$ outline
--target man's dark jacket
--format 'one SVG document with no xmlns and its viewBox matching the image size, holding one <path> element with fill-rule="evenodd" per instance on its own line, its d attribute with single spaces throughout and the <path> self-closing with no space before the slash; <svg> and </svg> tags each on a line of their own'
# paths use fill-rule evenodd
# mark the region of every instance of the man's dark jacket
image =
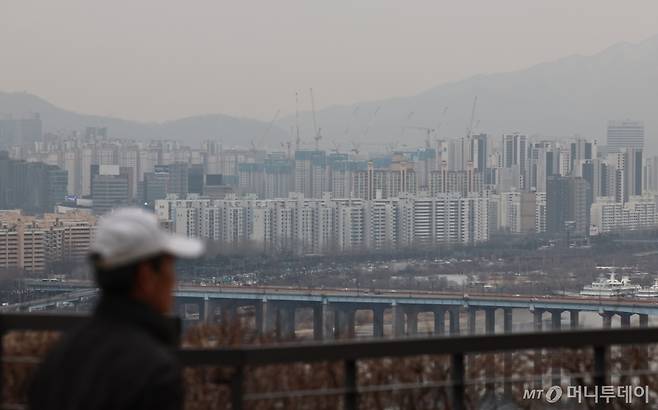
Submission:
<svg viewBox="0 0 658 410">
<path fill-rule="evenodd" d="M 33 379 L 29 400 L 30 410 L 103 410 L 138 409 L 181 410 L 183 405 L 181 371 L 173 350 L 176 344 L 177 334 L 173 322 L 158 314 L 148 306 L 125 298 L 113 297 L 103 297 L 91 321 L 70 334 L 50 352 Z"/>
</svg>

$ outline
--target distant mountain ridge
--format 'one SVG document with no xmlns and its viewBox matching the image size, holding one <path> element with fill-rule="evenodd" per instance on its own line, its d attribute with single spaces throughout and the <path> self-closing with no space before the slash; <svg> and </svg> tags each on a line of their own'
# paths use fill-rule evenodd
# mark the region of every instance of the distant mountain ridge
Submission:
<svg viewBox="0 0 658 410">
<path fill-rule="evenodd" d="M 468 129 L 474 97 L 478 97 L 475 119 L 476 130 L 498 137 L 503 133 L 516 131 L 549 137 L 569 137 L 575 135 L 598 140 L 600 144 L 605 144 L 605 128 L 608 120 L 631 118 L 645 121 L 645 145 L 655 153 L 658 149 L 658 35 L 637 44 L 619 43 L 591 56 L 575 55 L 512 72 L 474 76 L 460 81 L 439 85 L 417 95 L 329 107 L 316 112 L 317 122 L 322 132 L 321 148 L 332 148 L 336 145 L 348 152 L 355 140 L 363 151 L 390 145 L 399 147 L 423 145 L 426 135 L 424 131 L 403 126 L 427 127 L 440 130 L 431 137 L 447 138 L 463 136 Z M 0 113 L 40 112 L 45 131 L 80 130 L 87 126 L 108 126 L 112 136 L 142 138 L 178 138 L 192 145 L 208 138 L 222 141 L 225 145 L 248 147 L 252 140 L 259 146 L 279 147 L 280 142 L 292 139 L 286 130 L 297 125 L 295 115 L 289 115 L 278 120 L 270 130 L 265 141 L 260 140 L 268 126 L 265 122 L 216 114 L 203 115 L 160 123 L 143 123 L 114 118 L 80 114 L 61 109 L 36 96 L 24 93 L 0 93 Z M 314 134 L 312 112 L 300 112 L 298 121 L 303 147 L 312 147 Z M 321 90 L 315 90 L 316 101 L 321 101 Z"/>
<path fill-rule="evenodd" d="M 349 148 L 352 140 L 360 139 L 362 144 L 421 145 L 427 135 L 424 131 L 410 128 L 402 131 L 404 125 L 437 129 L 441 123 L 438 136 L 442 138 L 464 136 L 469 125 L 474 97 L 478 97 L 475 120 L 477 130 L 499 137 L 502 133 L 517 131 L 532 135 L 567 137 L 577 135 L 598 140 L 600 144 L 605 144 L 606 121 L 627 118 L 645 121 L 645 145 L 655 152 L 658 148 L 658 35 L 637 44 L 619 43 L 591 56 L 574 55 L 513 72 L 474 76 L 461 81 L 439 85 L 417 95 L 331 107 L 317 112 L 317 122 L 327 146 L 332 139 Z M 311 113 L 300 113 L 300 122 L 306 141 L 313 134 Z M 282 119 L 288 124 L 295 124 L 294 115 Z M 321 99 L 321 90 L 316 90 L 316 100 Z"/>
<path fill-rule="evenodd" d="M 261 139 L 268 127 L 268 123 L 250 119 L 238 118 L 220 114 L 209 114 L 190 117 L 159 123 L 151 123 L 131 121 L 117 118 L 82 114 L 62 109 L 37 96 L 27 93 L 12 93 L 0 92 L 0 115 L 9 114 L 17 117 L 30 113 L 39 113 L 42 119 L 44 132 L 59 132 L 82 131 L 88 126 L 108 126 L 110 136 L 117 137 L 134 138 L 138 140 L 159 139 L 177 139 L 194 146 L 202 141 L 209 139 L 219 141 L 228 146 L 237 146 L 248 147 L 252 140 L 257 144 L 262 144 Z M 277 144 L 287 138 L 287 134 L 274 125 L 267 134 L 266 139 L 272 145 Z"/>
</svg>

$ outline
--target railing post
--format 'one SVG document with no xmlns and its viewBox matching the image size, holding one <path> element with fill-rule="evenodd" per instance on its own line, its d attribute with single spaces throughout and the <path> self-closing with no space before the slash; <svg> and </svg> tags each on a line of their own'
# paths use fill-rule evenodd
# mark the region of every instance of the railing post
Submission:
<svg viewBox="0 0 658 410">
<path fill-rule="evenodd" d="M 345 382 L 344 405 L 345 410 L 357 410 L 358 408 L 357 374 L 357 370 L 356 361 L 351 359 L 344 362 L 345 370 Z"/>
<path fill-rule="evenodd" d="M 598 386 L 599 391 L 606 383 L 607 375 L 607 371 L 606 354 L 607 348 L 604 346 L 594 346 L 594 375 L 593 379 L 595 386 Z M 600 399 L 597 408 L 602 409 L 606 407 L 605 403 Z"/>
<path fill-rule="evenodd" d="M 452 400 L 452 410 L 464 410 L 464 395 L 465 391 L 464 380 L 464 355 L 463 351 L 458 353 L 454 353 L 451 358 Z"/>
<path fill-rule="evenodd" d="M 511 383 L 513 353 L 510 351 L 505 351 L 503 354 L 504 390 L 504 394 L 508 398 L 512 396 L 512 381 Z M 504 334 L 511 334 L 513 326 L 513 310 L 510 308 L 504 308 L 503 311 Z"/>
<path fill-rule="evenodd" d="M 235 369 L 231 382 L 231 410 L 243 410 L 243 398 L 244 370 L 242 365 L 238 365 Z"/>
</svg>

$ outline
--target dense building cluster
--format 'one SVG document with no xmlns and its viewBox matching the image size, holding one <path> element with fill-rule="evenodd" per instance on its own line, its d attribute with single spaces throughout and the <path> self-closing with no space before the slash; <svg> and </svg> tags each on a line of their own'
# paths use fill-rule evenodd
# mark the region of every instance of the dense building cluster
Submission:
<svg viewBox="0 0 658 410">
<path fill-rule="evenodd" d="M 99 216 L 119 206 L 136 205 L 156 210 L 164 223 L 176 231 L 213 240 L 225 247 L 254 246 L 270 251 L 287 250 L 300 254 L 355 251 L 448 243 L 468 244 L 487 240 L 493 233 L 569 235 L 584 236 L 624 229 L 645 229 L 657 226 L 658 157 L 644 158 L 644 126 L 640 121 L 609 121 L 606 146 L 594 139 L 529 137 L 518 132 L 495 136 L 481 133 L 453 139 L 428 138 L 424 147 L 396 149 L 389 146 L 386 152 L 327 151 L 297 143 L 282 144 L 283 150 L 227 148 L 212 140 L 193 148 L 176 141 L 137 141 L 110 137 L 106 128 L 89 127 L 83 134 L 26 137 L 30 144 L 9 146 L 9 152 L 0 155 L 0 209 L 22 209 L 27 215 L 56 211 L 85 211 Z M 4 121 L 3 132 L 32 134 L 37 127 L 27 120 L 22 123 Z"/>
<path fill-rule="evenodd" d="M 67 193 L 67 173 L 59 167 L 38 162 L 28 162 L 21 160 L 10 159 L 7 153 L 0 151 L 0 209 L 10 209 L 19 208 L 28 213 L 52 212 L 57 204 L 64 199 Z"/>
<path fill-rule="evenodd" d="M 0 270 L 42 272 L 50 265 L 59 262 L 71 265 L 83 261 L 88 252 L 90 244 L 93 238 L 96 224 L 95 217 L 85 213 L 45 214 L 41 217 L 36 217 L 24 215 L 19 211 L 0 211 Z"/>
<path fill-rule="evenodd" d="M 488 237 L 488 214 L 487 199 L 482 197 L 464 197 L 456 193 L 431 196 L 403 195 L 392 198 L 366 200 L 357 198 L 335 199 L 328 194 L 322 199 L 305 198 L 301 193 L 285 199 L 244 199 L 230 198 L 219 200 L 189 197 L 181 199 L 174 197 L 156 201 L 156 212 L 161 222 L 180 234 L 207 239 L 223 247 L 251 248 L 268 252 L 288 252 L 302 254 L 319 254 L 353 252 L 433 246 L 444 244 L 470 244 L 486 241 Z"/>
</svg>

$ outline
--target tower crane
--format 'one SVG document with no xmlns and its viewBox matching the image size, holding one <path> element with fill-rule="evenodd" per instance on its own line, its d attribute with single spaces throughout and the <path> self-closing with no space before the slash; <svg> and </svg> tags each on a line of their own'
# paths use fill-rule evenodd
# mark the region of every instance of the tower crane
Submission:
<svg viewBox="0 0 658 410">
<path fill-rule="evenodd" d="M 381 107 L 382 106 L 377 106 L 372 115 L 364 130 L 363 135 L 365 138 L 368 134 L 369 130 L 374 123 L 376 117 Z"/>
<path fill-rule="evenodd" d="M 274 116 L 268 125 L 261 137 L 259 141 L 259 143 L 263 144 L 265 142 L 265 138 L 268 134 L 273 126 L 274 123 L 277 119 L 280 113 L 280 109 L 277 109 L 277 110 Z"/>
<path fill-rule="evenodd" d="M 299 105 L 298 92 L 295 92 L 295 124 L 296 128 L 295 149 L 299 150 L 300 146 L 301 138 L 300 140 L 299 123 Z"/>
<path fill-rule="evenodd" d="M 313 125 L 315 134 L 314 138 L 315 142 L 315 147 L 316 151 L 319 150 L 319 143 L 322 138 L 321 133 L 321 128 L 317 128 L 316 114 L 313 89 L 311 88 L 310 89 L 311 106 L 312 110 Z"/>
<path fill-rule="evenodd" d="M 403 129 L 408 129 L 421 130 L 426 132 L 426 137 L 425 142 L 426 148 L 430 148 L 431 146 L 431 137 L 432 133 L 436 132 L 436 129 L 432 128 L 417 126 L 404 126 Z"/>
<path fill-rule="evenodd" d="M 360 144 L 359 144 L 355 141 L 353 141 L 352 144 L 353 148 L 352 146 L 351 152 L 358 156 L 360 151 Z"/>
<path fill-rule="evenodd" d="M 478 98 L 477 94 L 474 98 L 469 126 L 467 130 L 467 140 L 470 140 L 474 126 L 475 116 Z"/>
<path fill-rule="evenodd" d="M 349 139 L 351 126 L 352 125 L 352 121 L 357 117 L 359 110 L 359 106 L 356 106 L 353 111 L 349 121 L 345 130 L 345 137 Z"/>
<path fill-rule="evenodd" d="M 404 124 L 401 128 L 400 138 L 398 139 L 403 140 L 404 135 L 405 127 L 409 122 L 415 113 L 414 111 L 411 111 L 407 116 Z"/>
</svg>

